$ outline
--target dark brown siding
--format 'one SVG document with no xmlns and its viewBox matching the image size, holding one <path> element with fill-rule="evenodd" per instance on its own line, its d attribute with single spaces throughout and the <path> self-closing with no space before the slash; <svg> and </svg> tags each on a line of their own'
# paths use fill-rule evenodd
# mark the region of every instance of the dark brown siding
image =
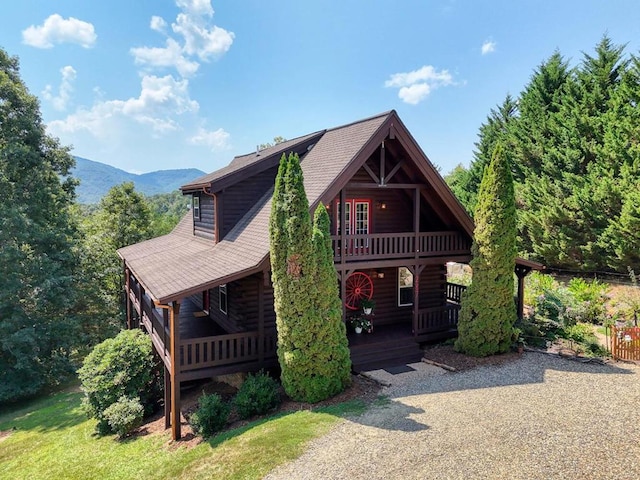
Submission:
<svg viewBox="0 0 640 480">
<path fill-rule="evenodd" d="M 230 187 L 223 192 L 224 199 L 223 208 L 223 228 L 220 233 L 223 238 L 233 227 L 247 212 L 252 207 L 256 204 L 257 200 L 265 194 L 274 184 L 278 168 L 277 166 L 252 177 L 246 179 Z"/>
<path fill-rule="evenodd" d="M 391 233 L 414 232 L 414 195 L 415 189 L 404 190 L 388 188 L 370 189 L 357 189 L 348 187 L 346 191 L 346 199 L 368 199 L 372 201 L 371 233 Z M 421 199 L 420 231 L 424 232 L 445 230 L 446 226 L 433 210 L 424 196 L 432 194 L 425 186 Z M 360 169 L 350 181 L 360 183 L 373 183 L 372 179 L 364 169 Z M 336 212 L 335 206 L 339 200 L 339 196 L 333 200 L 331 209 L 332 231 L 335 235 L 334 219 Z M 381 209 L 383 203 L 386 208 Z"/>
<path fill-rule="evenodd" d="M 374 270 L 368 270 L 364 272 L 372 279 L 374 287 L 373 299 L 376 303 L 373 320 L 375 325 L 385 325 L 412 321 L 413 305 L 405 306 L 398 306 L 398 268 L 381 268 Z M 446 301 L 445 297 L 446 269 L 444 265 L 425 266 L 420 278 L 420 302 L 419 309 L 445 305 Z M 379 278 L 375 272 L 384 274 L 384 278 Z M 347 310 L 348 316 L 351 311 Z"/>
<path fill-rule="evenodd" d="M 238 331 L 249 331 L 258 329 L 258 282 L 262 282 L 261 274 L 255 274 L 227 284 L 227 315 L 219 310 L 219 288 L 211 289 L 210 302 L 210 316 L 229 330 Z M 265 328 L 275 328 L 275 313 L 273 307 L 273 290 L 270 284 L 264 287 L 265 305 L 264 313 L 265 317 Z"/>
<path fill-rule="evenodd" d="M 194 196 L 199 196 L 200 200 L 200 219 L 198 220 L 194 219 L 194 235 L 210 239 L 214 239 L 215 216 L 214 201 L 213 197 L 205 194 L 194 194 Z"/>
<path fill-rule="evenodd" d="M 419 287 L 420 291 L 419 306 L 420 309 L 425 308 L 443 306 L 446 304 L 446 265 L 434 265 L 432 266 L 426 266 L 420 276 L 420 280 Z"/>
</svg>

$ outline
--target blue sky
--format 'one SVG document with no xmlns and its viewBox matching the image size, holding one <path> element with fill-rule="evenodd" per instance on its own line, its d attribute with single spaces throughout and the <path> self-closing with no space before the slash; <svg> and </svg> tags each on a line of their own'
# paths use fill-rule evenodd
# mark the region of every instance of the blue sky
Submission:
<svg viewBox="0 0 640 480">
<path fill-rule="evenodd" d="M 590 54 L 605 32 L 618 44 L 627 44 L 627 53 L 640 52 L 640 17 L 636 0 L 601 1 L 347 0 L 338 1 L 188 0 L 144 0 L 128 1 L 30 0 L 8 2 L 2 6 L 0 47 L 21 58 L 21 75 L 31 92 L 40 98 L 42 115 L 50 133 L 74 148 L 74 154 L 138 173 L 161 169 L 193 167 L 209 172 L 227 164 L 234 155 L 246 153 L 277 135 L 287 138 L 346 123 L 395 108 L 431 161 L 445 174 L 459 163 L 469 165 L 480 126 L 492 108 L 503 101 L 507 93 L 518 95 L 537 66 L 557 49 L 575 65 L 585 52 Z"/>
</svg>

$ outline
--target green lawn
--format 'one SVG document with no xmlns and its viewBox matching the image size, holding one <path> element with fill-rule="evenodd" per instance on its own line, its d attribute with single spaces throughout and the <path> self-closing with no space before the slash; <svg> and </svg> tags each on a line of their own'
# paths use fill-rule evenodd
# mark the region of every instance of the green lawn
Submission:
<svg viewBox="0 0 640 480">
<path fill-rule="evenodd" d="M 191 449 L 168 444 L 169 434 L 141 436 L 130 440 L 118 441 L 115 436 L 99 437 L 94 435 L 95 422 L 87 419 L 80 409 L 82 395 L 78 393 L 59 393 L 0 415 L 0 431 L 12 430 L 11 434 L 0 439 L 0 478 L 37 480 L 57 478 L 72 479 L 122 479 L 143 478 L 147 479 L 180 478 L 196 479 L 201 478 L 247 479 L 260 478 L 276 466 L 296 458 L 302 453 L 308 441 L 323 434 L 343 416 L 362 413 L 366 407 L 362 401 L 352 401 L 332 407 L 276 415 L 224 433 Z"/>
</svg>

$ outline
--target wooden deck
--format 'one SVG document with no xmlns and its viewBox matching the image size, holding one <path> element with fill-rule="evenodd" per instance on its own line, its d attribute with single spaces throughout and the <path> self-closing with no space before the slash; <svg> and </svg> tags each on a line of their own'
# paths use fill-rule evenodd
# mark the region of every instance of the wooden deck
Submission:
<svg viewBox="0 0 640 480">
<path fill-rule="evenodd" d="M 228 333 L 190 300 L 186 299 L 181 304 L 179 315 L 180 341 L 178 346 L 180 375 L 181 380 L 199 379 L 227 373 L 254 371 L 264 368 L 277 367 L 277 334 L 275 330 Z M 419 310 L 417 336 L 411 322 L 375 326 L 372 333 L 348 333 L 348 340 L 354 372 L 409 363 L 419 361 L 422 356 L 420 342 L 434 341 L 456 335 L 458 304 L 450 303 L 443 307 L 424 309 Z M 149 333 L 156 350 L 167 367 L 171 369 L 169 346 L 171 342 L 167 310 L 156 307 L 139 285 L 132 284 L 129 293 L 129 297 L 140 321 L 139 325 Z M 447 296 L 459 298 L 462 288 L 451 287 Z"/>
<path fill-rule="evenodd" d="M 414 339 L 411 323 L 404 323 L 391 325 L 374 326 L 372 333 L 362 333 L 348 332 L 348 338 L 352 363 L 352 369 L 357 372 L 393 366 L 420 361 L 422 357 L 422 351 L 419 344 Z"/>
</svg>

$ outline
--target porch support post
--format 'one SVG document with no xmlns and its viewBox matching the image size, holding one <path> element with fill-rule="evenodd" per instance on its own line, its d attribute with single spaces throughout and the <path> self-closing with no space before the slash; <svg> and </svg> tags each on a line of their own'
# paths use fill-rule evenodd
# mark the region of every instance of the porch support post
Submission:
<svg viewBox="0 0 640 480">
<path fill-rule="evenodd" d="M 265 340 L 265 322 L 264 316 L 265 304 L 264 294 L 265 272 L 263 271 L 258 279 L 258 342 L 258 360 L 261 367 L 264 361 Z"/>
<path fill-rule="evenodd" d="M 413 292 L 414 296 L 413 301 L 413 317 L 412 328 L 414 336 L 417 336 L 418 332 L 418 321 L 420 305 L 419 304 L 420 280 L 420 276 L 425 267 L 424 265 L 416 265 L 412 267 L 413 281 Z"/>
<path fill-rule="evenodd" d="M 386 182 L 385 177 L 386 162 L 385 155 L 385 146 L 384 139 L 381 144 L 380 163 L 380 186 L 384 186 Z"/>
<path fill-rule="evenodd" d="M 131 302 L 129 294 L 130 290 L 130 276 L 129 269 L 127 268 L 125 262 L 124 269 L 125 280 L 124 284 L 125 292 L 126 317 L 127 329 L 132 329 L 133 327 L 132 321 Z"/>
<path fill-rule="evenodd" d="M 346 210 L 345 206 L 346 202 L 346 195 L 344 187 L 340 192 L 340 204 L 339 213 L 340 217 L 339 221 L 340 229 L 340 256 L 341 268 L 340 272 L 341 276 L 341 292 L 340 294 L 342 302 L 342 318 L 343 322 L 346 322 L 346 306 L 345 302 L 346 292 L 346 279 L 348 275 L 345 269 L 345 256 L 347 244 L 347 241 L 345 237 L 346 225 Z"/>
<path fill-rule="evenodd" d="M 171 342 L 171 383 L 170 387 L 171 407 L 171 419 L 172 439 L 175 441 L 181 439 L 181 420 L 180 377 L 180 361 L 179 357 L 180 353 L 179 348 L 180 343 L 179 318 L 180 302 L 173 302 L 169 313 Z"/>
<path fill-rule="evenodd" d="M 420 187 L 416 187 L 414 195 L 414 223 L 415 243 L 414 247 L 415 259 L 417 260 L 419 256 L 419 248 L 420 250 L 419 242 L 420 220 Z"/>
<path fill-rule="evenodd" d="M 165 364 L 164 369 L 164 407 L 165 425 L 165 429 L 170 428 L 171 424 L 171 374 Z"/>
<path fill-rule="evenodd" d="M 523 316 L 524 306 L 524 279 L 531 269 L 527 267 L 520 265 L 516 265 L 515 270 L 516 275 L 518 279 L 517 298 L 517 311 L 518 319 L 522 320 Z"/>
</svg>

